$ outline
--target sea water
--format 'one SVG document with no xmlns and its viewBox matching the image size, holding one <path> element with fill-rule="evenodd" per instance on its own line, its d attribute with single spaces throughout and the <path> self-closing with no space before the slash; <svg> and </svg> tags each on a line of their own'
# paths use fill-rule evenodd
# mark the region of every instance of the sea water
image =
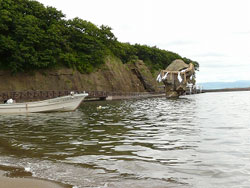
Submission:
<svg viewBox="0 0 250 188">
<path fill-rule="evenodd" d="M 209 93 L 185 96 L 178 99 L 154 98 L 133 100 L 84 102 L 77 111 L 62 113 L 46 113 L 22 115 L 0 115 L 0 166 L 12 166 L 25 169 L 35 177 L 62 182 L 79 188 L 92 187 L 139 188 L 192 187 L 250 187 L 250 117 L 250 92 L 226 92 L 224 93 Z"/>
</svg>

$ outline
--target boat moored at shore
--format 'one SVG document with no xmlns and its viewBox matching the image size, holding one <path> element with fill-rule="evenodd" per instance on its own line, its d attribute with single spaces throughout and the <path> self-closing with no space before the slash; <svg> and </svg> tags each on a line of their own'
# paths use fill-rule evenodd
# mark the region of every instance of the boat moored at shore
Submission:
<svg viewBox="0 0 250 188">
<path fill-rule="evenodd" d="M 77 108 L 81 103 L 84 99 L 84 98 L 88 96 L 88 93 L 77 94 L 71 93 L 71 95 L 64 96 L 40 101 L 31 102 L 4 104 L 0 104 L 0 114 L 4 114 L 23 113 L 31 113 L 50 112 L 54 112 L 73 111 L 77 109 Z"/>
</svg>

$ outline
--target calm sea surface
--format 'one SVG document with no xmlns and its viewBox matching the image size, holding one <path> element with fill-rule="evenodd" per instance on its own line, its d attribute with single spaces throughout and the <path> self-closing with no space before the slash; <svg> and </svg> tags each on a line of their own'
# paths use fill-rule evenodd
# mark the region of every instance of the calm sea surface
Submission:
<svg viewBox="0 0 250 188">
<path fill-rule="evenodd" d="M 188 187 L 193 188 L 216 187 L 250 187 L 250 92 L 229 92 L 227 93 L 210 93 L 188 96 L 175 100 L 169 100 L 165 98 L 158 98 L 118 101 L 84 102 L 77 111 L 68 113 L 55 113 L 20 115 L 0 115 L 0 165 L 22 167 L 31 172 L 36 177 L 54 180 L 72 185 L 76 188 L 94 187 L 107 188 L 111 187 L 118 188 L 149 188 Z M 103 106 L 99 110 L 97 106 Z"/>
</svg>

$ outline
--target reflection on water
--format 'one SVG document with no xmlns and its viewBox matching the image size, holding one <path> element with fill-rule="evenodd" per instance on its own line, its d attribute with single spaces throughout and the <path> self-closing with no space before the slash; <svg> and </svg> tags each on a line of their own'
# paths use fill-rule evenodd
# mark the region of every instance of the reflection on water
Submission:
<svg viewBox="0 0 250 188">
<path fill-rule="evenodd" d="M 59 181 L 80 187 L 170 187 L 223 187 L 246 186 L 250 184 L 248 179 L 250 172 L 249 160 L 250 156 L 249 122 L 250 92 L 236 92 L 232 93 L 212 93 L 188 96 L 175 100 L 168 100 L 164 98 L 104 102 L 84 102 L 80 109 L 74 112 L 19 115 L 0 115 L 0 165 L 24 167 L 33 173 L 37 177 Z M 101 105 L 102 109 L 96 108 Z"/>
</svg>

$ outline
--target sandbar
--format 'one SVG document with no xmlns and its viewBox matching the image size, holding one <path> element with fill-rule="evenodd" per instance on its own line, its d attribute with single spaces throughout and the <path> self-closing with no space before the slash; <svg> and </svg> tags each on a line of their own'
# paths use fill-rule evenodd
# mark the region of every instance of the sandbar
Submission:
<svg viewBox="0 0 250 188">
<path fill-rule="evenodd" d="M 52 182 L 38 179 L 32 178 L 14 178 L 6 177 L 4 176 L 5 172 L 0 170 L 0 188 L 66 188 L 69 186 L 64 186 L 57 183 Z"/>
</svg>

